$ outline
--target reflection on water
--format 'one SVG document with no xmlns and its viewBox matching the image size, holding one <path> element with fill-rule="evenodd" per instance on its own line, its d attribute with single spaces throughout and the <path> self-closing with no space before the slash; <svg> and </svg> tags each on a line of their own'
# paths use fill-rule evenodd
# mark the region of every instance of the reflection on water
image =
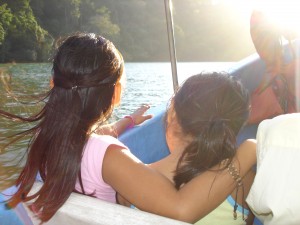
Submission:
<svg viewBox="0 0 300 225">
<path fill-rule="evenodd" d="M 171 96 L 173 92 L 171 69 L 170 63 L 126 63 L 125 68 L 127 80 L 122 99 L 122 104 L 116 108 L 112 118 L 116 119 L 121 118 L 125 115 L 129 114 L 135 110 L 140 104 L 147 103 L 154 107 L 165 103 Z M 28 116 L 32 113 L 40 110 L 42 104 L 34 104 L 34 100 L 30 96 L 39 94 L 49 90 L 49 83 L 51 71 L 51 64 L 12 64 L 0 66 L 0 103 L 1 107 L 8 111 L 19 115 Z M 28 140 L 25 139 L 0 152 L 0 191 L 10 186 L 16 178 L 23 165 L 25 157 L 25 152 Z M 204 71 L 225 71 L 233 63 L 178 63 L 178 68 L 179 84 L 189 76 Z M 29 128 L 28 125 L 21 125 L 17 123 L 12 123 L 7 120 L 0 117 L 0 150 L 7 143 L 7 139 L 3 138 L 12 134 Z M 22 102 L 32 102 L 32 104 L 22 104 Z"/>
<path fill-rule="evenodd" d="M 29 103 L 33 101 L 33 95 L 35 95 L 48 90 L 50 65 L 48 64 L 10 64 L 1 66 L 0 100 L 1 108 L 9 112 L 19 115 L 28 116 L 33 112 L 40 110 L 42 104 L 22 104 L 22 102 Z M 0 117 L 0 156 L 1 154 L 0 163 L 0 191 L 7 187 L 16 179 L 19 172 L 23 165 L 25 156 L 25 151 L 28 140 L 24 139 L 19 141 L 15 144 L 6 148 L 3 152 L 3 148 L 8 142 L 8 140 L 4 138 L 28 128 L 28 124 L 23 125 L 17 122 L 12 123 L 8 120 Z"/>
</svg>

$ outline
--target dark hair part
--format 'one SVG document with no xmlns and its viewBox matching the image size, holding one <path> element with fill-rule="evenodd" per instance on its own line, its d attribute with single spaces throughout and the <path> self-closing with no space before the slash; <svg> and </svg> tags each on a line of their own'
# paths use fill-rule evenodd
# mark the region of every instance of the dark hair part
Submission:
<svg viewBox="0 0 300 225">
<path fill-rule="evenodd" d="M 121 55 L 112 43 L 104 38 L 93 34 L 75 34 L 63 40 L 58 48 L 53 60 L 53 77 L 54 87 L 46 94 L 45 105 L 39 113 L 28 118 L 24 118 L 0 111 L 0 115 L 10 118 L 17 118 L 23 121 L 38 123 L 34 127 L 24 132 L 17 134 L 16 141 L 21 136 L 30 135 L 31 139 L 28 148 L 28 157 L 24 168 L 18 178 L 16 184 L 19 188 L 9 201 L 9 206 L 14 206 L 21 201 L 27 201 L 36 198 L 31 206 L 32 211 L 38 212 L 38 216 L 43 222 L 49 220 L 70 196 L 75 187 L 76 179 L 80 180 L 82 190 L 84 194 L 80 173 L 80 167 L 84 147 L 95 123 L 102 123 L 109 117 L 113 109 L 113 97 L 116 83 L 122 76 L 124 63 Z M 42 187 L 37 193 L 30 196 L 28 194 L 34 183 L 39 171 L 44 183 Z"/>
<path fill-rule="evenodd" d="M 177 165 L 174 178 L 176 188 L 180 188 L 182 184 L 186 183 L 196 176 L 204 171 L 208 170 L 212 167 L 219 164 L 225 159 L 230 159 L 229 164 L 236 152 L 236 137 L 239 131 L 247 119 L 249 114 L 249 100 L 248 93 L 238 81 L 224 73 L 202 73 L 204 74 L 195 75 L 187 79 L 175 95 L 172 103 L 179 126 L 182 128 L 182 134 L 191 136 L 193 139 L 185 149 Z"/>
</svg>

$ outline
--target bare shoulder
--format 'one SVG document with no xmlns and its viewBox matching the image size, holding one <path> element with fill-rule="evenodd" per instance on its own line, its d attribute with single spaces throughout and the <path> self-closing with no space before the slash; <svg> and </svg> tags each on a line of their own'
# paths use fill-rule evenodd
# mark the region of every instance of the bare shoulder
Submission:
<svg viewBox="0 0 300 225">
<path fill-rule="evenodd" d="M 256 139 L 248 139 L 246 140 L 240 145 L 238 149 L 242 149 L 245 150 L 252 151 L 256 149 L 256 145 L 257 143 Z"/>
<path fill-rule="evenodd" d="M 114 187 L 121 181 L 122 181 L 127 178 L 127 180 L 129 175 L 133 175 L 133 176 L 140 172 L 145 168 L 144 164 L 130 152 L 130 150 L 125 147 L 120 146 L 113 144 L 108 147 L 103 160 L 102 170 L 102 174 L 105 182 L 106 182 Z"/>
<path fill-rule="evenodd" d="M 120 146 L 116 144 L 112 144 L 108 147 L 106 155 L 107 154 L 109 154 L 113 156 L 114 157 L 125 157 L 137 162 L 140 162 L 140 160 L 133 155 L 127 147 Z"/>
<path fill-rule="evenodd" d="M 111 144 L 107 149 L 104 159 L 104 164 L 106 165 L 108 164 L 107 168 L 108 167 L 120 167 L 125 166 L 129 164 L 131 165 L 136 163 L 140 163 L 140 160 L 133 155 L 130 151 L 130 150 L 125 147 L 120 146 L 113 144 Z"/>
<path fill-rule="evenodd" d="M 238 154 L 239 161 L 249 161 L 251 163 L 256 163 L 256 140 L 254 139 L 247 139 L 240 145 L 237 151 L 237 156 Z"/>
</svg>

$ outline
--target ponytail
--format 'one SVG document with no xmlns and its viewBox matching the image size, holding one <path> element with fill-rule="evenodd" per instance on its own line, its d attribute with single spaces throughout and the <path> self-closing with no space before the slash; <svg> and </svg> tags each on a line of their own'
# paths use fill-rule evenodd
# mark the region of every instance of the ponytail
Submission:
<svg viewBox="0 0 300 225">
<path fill-rule="evenodd" d="M 212 120 L 206 123 L 203 130 L 185 149 L 177 165 L 174 178 L 175 185 L 178 190 L 182 186 L 180 185 L 187 183 L 196 176 L 216 165 L 220 164 L 224 159 L 232 159 L 235 154 L 236 150 L 236 136 L 232 129 L 228 126 L 224 120 L 220 119 L 215 119 L 217 120 Z"/>
<path fill-rule="evenodd" d="M 241 83 L 231 77 L 227 74 L 217 73 L 204 73 L 187 78 L 185 82 L 179 89 L 173 98 L 171 106 L 174 110 L 178 124 L 181 131 L 179 135 L 180 140 L 185 138 L 181 135 L 186 135 L 192 139 L 184 150 L 179 160 L 175 170 L 174 181 L 176 188 L 180 188 L 182 184 L 187 183 L 196 176 L 207 170 L 209 170 L 214 166 L 219 165 L 224 159 L 228 159 L 229 164 L 236 153 L 236 136 L 247 119 L 249 114 L 249 98 L 248 93 Z M 221 169 L 226 168 L 222 165 Z"/>
</svg>

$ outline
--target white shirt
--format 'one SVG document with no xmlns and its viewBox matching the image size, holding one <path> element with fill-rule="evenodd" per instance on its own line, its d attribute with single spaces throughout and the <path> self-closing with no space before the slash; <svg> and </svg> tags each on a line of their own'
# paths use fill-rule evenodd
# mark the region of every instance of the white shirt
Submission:
<svg viewBox="0 0 300 225">
<path fill-rule="evenodd" d="M 246 201 L 253 212 L 265 225 L 300 225 L 300 136 L 300 113 L 293 114 L 282 115 L 272 119 L 263 121 L 258 127 L 257 138 L 257 173 L 249 194 Z"/>
</svg>

